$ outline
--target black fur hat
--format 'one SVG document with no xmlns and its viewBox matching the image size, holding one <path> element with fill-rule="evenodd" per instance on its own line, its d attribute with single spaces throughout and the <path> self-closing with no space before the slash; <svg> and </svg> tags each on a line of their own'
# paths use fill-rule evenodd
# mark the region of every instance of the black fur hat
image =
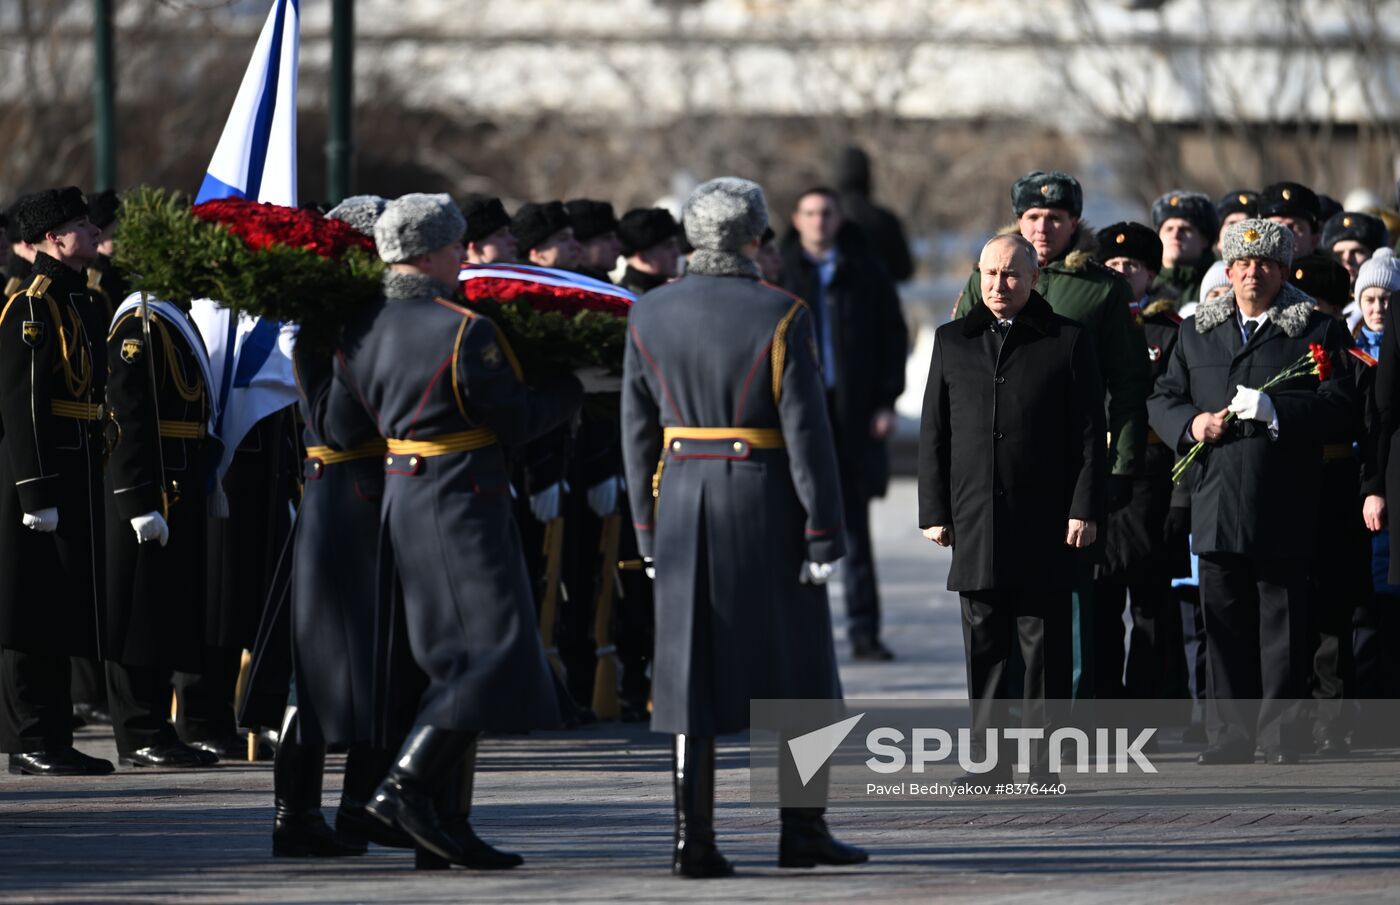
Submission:
<svg viewBox="0 0 1400 905">
<path fill-rule="evenodd" d="M 1311 255 L 1295 261 L 1289 274 L 1290 282 L 1316 300 L 1343 308 L 1349 301 L 1351 294 L 1351 282 L 1349 273 L 1344 266 L 1334 259 L 1320 255 Z"/>
<path fill-rule="evenodd" d="M 32 244 L 41 240 L 47 232 L 58 226 L 88 214 L 88 208 L 81 192 L 77 187 L 69 186 L 64 188 L 48 189 L 25 196 L 17 201 L 11 212 L 17 235 L 24 241 Z"/>
<path fill-rule="evenodd" d="M 1011 191 L 1012 205 L 1015 216 L 1019 217 L 1027 210 L 1034 208 L 1056 208 L 1066 210 L 1075 218 L 1082 214 L 1083 200 L 1082 189 L 1078 181 L 1071 175 L 1061 172 L 1046 172 L 1037 170 L 1026 174 L 1014 183 Z"/>
<path fill-rule="evenodd" d="M 1243 213 L 1249 220 L 1258 217 L 1259 203 L 1260 198 L 1259 193 L 1245 189 L 1235 189 L 1223 195 L 1216 201 L 1215 206 L 1218 222 L 1223 222 L 1228 215 L 1235 213 Z"/>
<path fill-rule="evenodd" d="M 1119 222 L 1097 232 L 1098 248 L 1096 258 L 1101 263 L 1117 257 L 1126 257 L 1140 261 L 1153 271 L 1160 270 L 1163 252 L 1162 243 L 1156 231 L 1142 224 L 1131 222 Z"/>
<path fill-rule="evenodd" d="M 1378 248 L 1391 245 L 1389 233 L 1383 221 L 1372 215 L 1360 212 L 1344 211 L 1334 215 L 1326 221 L 1322 233 L 1322 250 L 1330 252 L 1336 243 L 1346 240 L 1353 240 L 1359 242 L 1373 252 Z"/>
<path fill-rule="evenodd" d="M 1213 244 L 1218 236 L 1219 221 L 1214 204 L 1208 196 L 1197 192 L 1171 191 L 1157 198 L 1152 207 L 1152 223 L 1158 231 L 1168 219 L 1177 218 L 1183 219 L 1192 224 L 1208 244 Z"/>
<path fill-rule="evenodd" d="M 88 197 L 89 218 L 91 223 L 100 229 L 105 229 L 117 220 L 120 204 L 120 198 L 116 191 L 111 189 L 106 189 Z"/>
<path fill-rule="evenodd" d="M 520 208 L 510 222 L 510 230 L 517 240 L 519 253 L 523 259 L 530 250 L 536 248 L 558 232 L 572 225 L 563 203 L 559 201 L 552 201 L 541 203 L 526 203 Z"/>
<path fill-rule="evenodd" d="M 1319 228 L 1321 221 L 1321 206 L 1317 195 L 1309 188 L 1298 183 L 1288 182 L 1278 182 L 1266 187 L 1261 193 L 1258 217 L 1265 218 L 1276 216 L 1309 219 L 1315 228 Z"/>
<path fill-rule="evenodd" d="M 678 235 L 681 229 L 668 209 L 660 208 L 640 208 L 629 211 L 621 218 L 617 230 L 624 256 L 630 256 L 659 244 Z"/>
<path fill-rule="evenodd" d="M 461 206 L 461 210 L 467 221 L 467 228 L 463 241 L 468 243 L 482 240 L 504 227 L 510 226 L 511 220 L 499 198 L 482 194 L 469 194 L 464 200 Z"/>
<path fill-rule="evenodd" d="M 582 242 L 591 240 L 617 230 L 618 222 L 612 204 L 608 202 L 589 199 L 575 199 L 568 201 L 565 205 L 574 233 L 575 238 Z"/>
</svg>

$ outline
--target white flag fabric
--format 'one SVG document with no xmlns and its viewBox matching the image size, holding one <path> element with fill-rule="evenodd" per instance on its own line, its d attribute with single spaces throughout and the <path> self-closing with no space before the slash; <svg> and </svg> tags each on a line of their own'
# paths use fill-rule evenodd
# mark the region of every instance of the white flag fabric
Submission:
<svg viewBox="0 0 1400 905">
<path fill-rule="evenodd" d="M 274 0 L 195 203 L 233 197 L 290 207 L 297 207 L 297 70 L 299 54 L 299 0 Z M 258 420 L 298 401 L 291 355 L 296 329 L 293 325 L 265 321 L 241 313 L 235 322 L 229 310 L 208 299 L 195 300 L 191 312 L 205 342 L 214 378 L 210 391 L 217 416 L 217 434 L 223 442 L 222 458 L 216 470 L 215 496 L 221 503 L 223 478 L 239 445 Z"/>
</svg>

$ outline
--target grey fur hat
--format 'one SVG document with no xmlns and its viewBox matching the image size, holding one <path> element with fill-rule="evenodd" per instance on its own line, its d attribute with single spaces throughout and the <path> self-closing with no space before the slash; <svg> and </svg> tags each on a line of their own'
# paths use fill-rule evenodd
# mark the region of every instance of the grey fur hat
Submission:
<svg viewBox="0 0 1400 905">
<path fill-rule="evenodd" d="M 376 195 L 355 195 L 346 198 L 325 214 L 327 218 L 343 222 L 362 234 L 373 238 L 375 224 L 384 211 L 387 203 L 383 197 Z"/>
<path fill-rule="evenodd" d="M 695 189 L 685 203 L 682 214 L 682 220 L 687 239 L 696 250 L 737 252 L 745 245 L 761 237 L 768 224 L 768 209 L 762 188 L 755 182 L 735 177 L 721 177 L 705 182 Z"/>
<path fill-rule="evenodd" d="M 1225 230 L 1221 238 L 1222 259 L 1227 265 L 1236 260 L 1247 258 L 1267 259 L 1277 262 L 1286 268 L 1291 266 L 1294 250 L 1294 236 L 1290 229 L 1272 221 L 1260 219 L 1249 219 L 1235 222 Z"/>
<path fill-rule="evenodd" d="M 381 259 L 386 263 L 402 263 L 462 240 L 466 226 L 465 218 L 447 194 L 410 193 L 389 201 L 374 227 L 374 237 Z"/>
</svg>

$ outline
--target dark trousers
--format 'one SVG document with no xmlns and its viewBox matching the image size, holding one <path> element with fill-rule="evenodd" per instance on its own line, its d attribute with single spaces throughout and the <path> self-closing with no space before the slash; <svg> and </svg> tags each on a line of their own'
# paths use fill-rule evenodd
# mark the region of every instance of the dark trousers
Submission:
<svg viewBox="0 0 1400 905">
<path fill-rule="evenodd" d="M 848 635 L 853 639 L 878 640 L 881 628 L 879 589 L 871 540 L 869 517 L 870 495 L 857 465 L 843 461 L 840 465 L 847 551 L 839 566 L 848 620 Z"/>
<path fill-rule="evenodd" d="M 961 605 L 969 694 L 971 700 L 974 748 L 985 743 L 988 728 L 1002 730 L 1009 726 L 1008 664 L 1014 648 L 1018 649 L 1025 666 L 1023 683 L 1021 727 L 1045 727 L 1047 736 L 1060 715 L 1053 712 L 1047 702 L 1069 699 L 1071 680 L 1070 596 L 1068 592 L 992 591 L 961 592 Z M 1014 747 L 1003 746 L 999 763 L 1005 770 Z M 1040 744 L 1035 760 L 1042 764 L 1047 748 Z"/>
<path fill-rule="evenodd" d="M 175 728 L 181 740 L 187 743 L 222 740 L 237 734 L 234 700 L 242 655 L 241 649 L 206 647 L 204 654 L 204 665 L 199 673 L 175 672 L 173 681 L 176 697 L 176 715 Z"/>
<path fill-rule="evenodd" d="M 1185 655 L 1187 660 L 1187 680 L 1188 694 L 1195 703 L 1203 708 L 1207 699 L 1207 642 L 1204 619 L 1200 598 L 1199 588 L 1195 586 L 1181 586 L 1171 589 L 1178 608 Z M 1192 723 L 1204 722 L 1197 712 L 1197 706 L 1192 707 Z"/>
<path fill-rule="evenodd" d="M 1298 701 L 1304 696 L 1309 668 L 1308 621 L 1309 586 L 1303 570 L 1283 564 L 1264 564 L 1243 555 L 1215 553 L 1200 555 L 1200 588 L 1208 642 L 1208 694 L 1207 727 L 1211 745 L 1253 750 L 1256 744 L 1266 749 L 1295 751 L 1299 747 L 1296 729 Z"/>
<path fill-rule="evenodd" d="M 1188 693 L 1181 622 L 1168 575 L 1151 564 L 1143 564 L 1097 578 L 1094 591 L 1095 698 L 1123 697 L 1136 700 L 1186 697 Z M 1130 608 L 1131 626 L 1126 652 L 1124 645 L 1123 611 L 1126 604 Z"/>
<path fill-rule="evenodd" d="M 1395 699 L 1400 699 L 1400 614 L 1400 596 L 1375 593 L 1354 613 L 1353 622 L 1354 633 L 1355 673 L 1354 696 L 1357 700 L 1358 715 L 1351 743 L 1363 747 L 1388 747 L 1400 743 L 1400 725 L 1395 722 Z"/>
<path fill-rule="evenodd" d="M 73 704 L 85 704 L 103 712 L 108 709 L 105 671 L 100 661 L 92 658 L 80 657 L 72 657 L 71 662 L 71 691 Z"/>
<path fill-rule="evenodd" d="M 555 627 L 555 639 L 565 670 L 566 686 L 575 703 L 581 708 L 591 708 L 597 659 L 593 629 L 601 566 L 599 549 L 603 522 L 587 505 L 587 493 L 576 487 L 565 497 L 563 508 L 567 528 L 564 540 L 562 575 L 568 598 L 560 596 Z"/>
<path fill-rule="evenodd" d="M 176 744 L 178 737 L 169 719 L 172 694 L 171 671 L 126 665 L 107 660 L 106 669 L 113 727 L 119 754 L 128 754 L 141 748 Z"/>
<path fill-rule="evenodd" d="M 0 651 L 0 751 L 11 753 L 60 750 L 72 746 L 72 702 L 70 696 L 70 665 L 68 656 L 48 653 L 31 653 L 6 648 Z"/>
<path fill-rule="evenodd" d="M 651 579 L 640 568 L 620 572 L 618 597 L 615 604 L 617 614 L 615 636 L 620 668 L 619 694 L 623 705 L 638 709 L 645 708 L 650 696 L 651 681 L 648 672 L 654 652 L 654 597 Z M 619 561 L 635 561 L 641 558 L 629 506 L 624 493 L 622 512 L 623 516 L 619 547 Z"/>
</svg>

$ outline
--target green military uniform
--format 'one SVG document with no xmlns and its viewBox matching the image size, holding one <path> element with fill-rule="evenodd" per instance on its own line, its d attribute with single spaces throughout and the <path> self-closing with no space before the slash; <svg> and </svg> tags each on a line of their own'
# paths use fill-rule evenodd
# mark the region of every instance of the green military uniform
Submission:
<svg viewBox="0 0 1400 905">
<path fill-rule="evenodd" d="M 1091 335 L 1099 360 L 1102 380 L 1107 392 L 1107 412 L 1111 472 L 1116 475 L 1131 475 L 1140 471 L 1147 434 L 1145 400 L 1151 388 L 1144 338 L 1130 314 L 1131 290 L 1120 276 L 1091 259 L 1095 242 L 1093 232 L 1081 224 L 1066 253 L 1043 266 L 1036 291 L 1046 299 L 1056 313 L 1082 323 Z M 961 318 L 982 301 L 979 272 L 975 267 L 959 298 L 953 317 Z"/>
<path fill-rule="evenodd" d="M 1193 301 L 1199 298 L 1201 284 L 1206 273 L 1214 263 L 1214 259 L 1207 251 L 1195 262 L 1161 269 L 1158 276 L 1150 286 L 1149 293 L 1155 297 L 1161 294 L 1163 290 L 1176 293 L 1179 299 Z"/>
</svg>

